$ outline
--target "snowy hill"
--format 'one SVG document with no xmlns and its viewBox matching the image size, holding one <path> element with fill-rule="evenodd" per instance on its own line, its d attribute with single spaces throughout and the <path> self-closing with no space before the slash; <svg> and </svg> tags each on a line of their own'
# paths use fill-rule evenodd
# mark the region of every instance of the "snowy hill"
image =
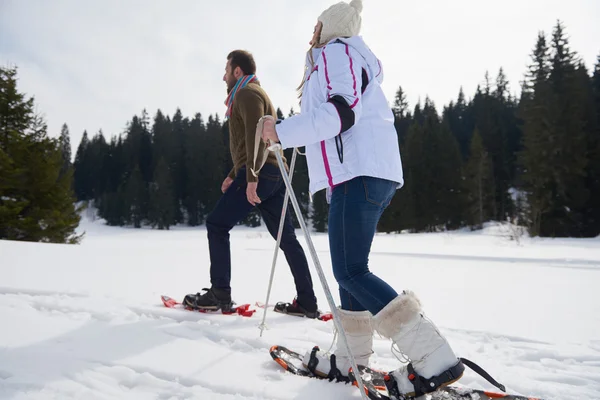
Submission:
<svg viewBox="0 0 600 400">
<path fill-rule="evenodd" d="M 207 234 L 204 229 L 176 228 L 169 232 L 113 228 L 85 219 L 80 228 L 88 232 L 81 246 L 68 246 L 0 241 L 0 400 L 33 399 L 361 399 L 356 387 L 294 377 L 283 372 L 267 353 L 273 343 L 303 351 L 317 344 L 326 349 L 331 345 L 333 324 L 268 313 L 269 330 L 259 337 L 260 310 L 251 318 L 193 313 L 163 308 L 159 296 L 164 293 L 178 298 L 209 286 Z M 508 239 L 509 233 L 493 225 L 482 232 L 406 235 L 377 235 L 370 260 L 372 270 L 400 289 L 412 289 L 420 296 L 427 314 L 442 329 L 458 354 L 480 364 L 512 392 L 550 399 L 600 399 L 600 240 L 559 240 L 523 239 L 519 244 Z M 233 297 L 239 303 L 264 302 L 274 244 L 265 229 L 236 228 L 232 233 Z M 283 256 L 279 258 L 272 299 L 291 301 L 294 294 L 292 279 Z M 390 342 L 377 337 L 372 365 L 386 370 L 400 365 L 390 351 Z M 336 288 L 331 271 L 326 235 L 312 236 L 331 287 Z M 468 369 L 459 384 L 492 390 L 492 386 Z M 328 309 L 317 275 L 313 275 L 322 311 Z"/>
</svg>

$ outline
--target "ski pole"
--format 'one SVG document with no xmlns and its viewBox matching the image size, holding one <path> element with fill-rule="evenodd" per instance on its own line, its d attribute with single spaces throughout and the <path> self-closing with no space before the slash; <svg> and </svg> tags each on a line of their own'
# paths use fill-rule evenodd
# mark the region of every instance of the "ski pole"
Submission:
<svg viewBox="0 0 600 400">
<path fill-rule="evenodd" d="M 355 376 L 363 399 L 368 400 L 358 368 L 354 357 L 348 344 L 347 338 L 340 321 L 340 317 L 328 285 L 327 281 L 320 264 L 317 254 L 304 220 L 302 216 L 301 211 L 289 179 L 286 173 L 282 157 L 280 153 L 282 149 L 281 143 L 272 144 L 267 148 L 275 153 L 283 179 L 292 202 L 293 207 L 308 245 L 316 269 L 322 285 L 330 308 L 332 313 L 335 326 L 346 349 L 350 359 L 352 368 Z"/>
<path fill-rule="evenodd" d="M 274 253 L 268 288 L 266 298 L 264 305 L 263 318 L 259 328 L 261 331 L 260 336 L 262 337 L 266 324 L 265 324 L 267 312 L 272 286 L 280 244 L 289 200 L 289 191 L 286 186 L 286 189 L 282 211 L 277 238 L 277 241 Z M 291 162 L 289 175 L 290 183 L 291 183 L 293 176 L 297 154 L 297 149 L 294 149 Z M 281 174 L 285 174 L 285 170 L 283 170 Z"/>
</svg>

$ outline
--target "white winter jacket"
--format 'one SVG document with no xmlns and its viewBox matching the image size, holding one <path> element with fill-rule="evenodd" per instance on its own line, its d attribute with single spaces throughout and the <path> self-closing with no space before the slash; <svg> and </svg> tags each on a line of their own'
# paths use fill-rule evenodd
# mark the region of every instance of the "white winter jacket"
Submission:
<svg viewBox="0 0 600 400">
<path fill-rule="evenodd" d="M 399 188 L 403 186 L 403 174 L 398 141 L 393 114 L 381 87 L 383 77 L 382 64 L 359 36 L 331 40 L 324 48 L 313 50 L 314 67 L 309 66 L 301 100 L 301 113 L 278 123 L 276 128 L 282 148 L 305 147 L 310 181 L 309 189 L 313 194 L 325 188 L 329 188 L 359 176 L 377 177 L 397 182 Z"/>
</svg>

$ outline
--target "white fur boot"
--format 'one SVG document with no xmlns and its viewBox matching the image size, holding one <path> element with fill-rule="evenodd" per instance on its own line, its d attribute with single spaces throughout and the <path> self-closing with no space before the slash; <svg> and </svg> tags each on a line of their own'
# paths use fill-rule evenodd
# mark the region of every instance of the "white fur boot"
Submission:
<svg viewBox="0 0 600 400">
<path fill-rule="evenodd" d="M 338 309 L 341 320 L 341 324 L 344 330 L 349 346 L 357 364 L 367 366 L 372 353 L 373 333 L 372 314 L 368 311 L 350 311 Z M 320 376 L 348 382 L 348 374 L 351 364 L 346 348 L 341 340 L 339 334 L 337 336 L 336 349 L 333 355 L 322 351 L 316 347 L 311 351 L 307 351 L 303 360 L 303 365 L 314 373 Z"/>
<path fill-rule="evenodd" d="M 399 394 L 419 396 L 456 381 L 461 377 L 464 367 L 451 348 L 447 341 L 434 324 L 422 315 L 421 303 L 414 293 L 410 291 L 405 291 L 381 310 L 374 318 L 375 329 L 383 336 L 391 339 L 401 352 L 410 359 L 410 363 L 390 373 L 397 383 Z"/>
</svg>

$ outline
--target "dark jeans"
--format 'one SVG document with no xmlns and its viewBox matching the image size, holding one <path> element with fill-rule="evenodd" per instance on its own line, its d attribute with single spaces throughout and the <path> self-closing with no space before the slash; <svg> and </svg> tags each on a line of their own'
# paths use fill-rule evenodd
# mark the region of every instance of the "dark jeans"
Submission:
<svg viewBox="0 0 600 400">
<path fill-rule="evenodd" d="M 214 209 L 207 218 L 206 224 L 208 235 L 211 265 L 210 270 L 212 287 L 230 291 L 231 269 L 230 240 L 230 230 L 250 213 L 253 207 L 247 200 L 246 193 L 247 184 L 246 179 L 246 168 L 241 168 L 233 182 L 217 203 Z M 294 278 L 299 303 L 310 311 L 316 311 L 316 299 L 314 294 L 312 281 L 305 253 L 297 239 L 291 218 L 292 208 L 290 204 L 286 215 L 280 247 L 284 253 Z M 260 171 L 257 193 L 262 202 L 257 206 L 264 222 L 273 238 L 277 238 L 286 188 L 279 170 L 276 166 L 266 163 Z M 270 264 L 271 258 L 264 260 L 265 265 Z"/>
<path fill-rule="evenodd" d="M 396 191 L 397 183 L 386 180 L 370 177 L 358 177 L 334 187 L 332 194 L 329 213 L 329 220 L 328 229 L 333 272 L 338 283 L 342 310 L 359 311 L 369 310 L 374 316 L 392 300 L 399 295 L 393 288 L 369 271 L 368 264 L 368 258 L 378 222 L 384 210 L 390 203 Z"/>
</svg>

